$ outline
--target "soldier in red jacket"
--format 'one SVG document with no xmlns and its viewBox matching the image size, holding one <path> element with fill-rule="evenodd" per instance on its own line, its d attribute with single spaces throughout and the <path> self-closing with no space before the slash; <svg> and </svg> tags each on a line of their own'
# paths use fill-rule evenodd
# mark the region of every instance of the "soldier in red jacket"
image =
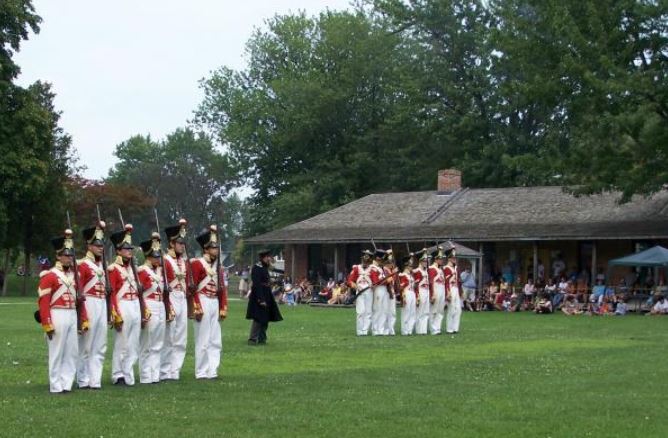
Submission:
<svg viewBox="0 0 668 438">
<path fill-rule="evenodd" d="M 87 246 L 86 256 L 77 262 L 80 290 L 85 298 L 85 306 L 90 326 L 88 331 L 79 337 L 79 353 L 77 375 L 77 381 L 79 388 L 100 389 L 103 366 L 107 345 L 107 317 L 106 288 L 105 274 L 102 261 L 102 254 L 104 250 L 104 230 L 107 225 L 101 220 L 97 225 L 83 230 L 82 234 Z"/>
<path fill-rule="evenodd" d="M 169 297 L 174 319 L 166 327 L 165 339 L 161 357 L 161 363 L 160 380 L 180 380 L 180 371 L 183 365 L 186 351 L 188 318 L 187 301 L 189 293 L 189 288 L 187 271 L 188 267 L 185 255 L 186 219 L 181 219 L 178 224 L 165 228 L 164 230 L 168 240 L 168 252 L 164 256 L 164 264 L 167 281 L 171 289 Z"/>
<path fill-rule="evenodd" d="M 441 247 L 439 247 L 433 254 L 434 263 L 429 268 L 429 278 L 431 286 L 430 312 L 429 315 L 429 327 L 431 334 L 436 335 L 440 334 L 442 330 L 442 324 L 445 312 L 445 281 L 443 273 L 443 267 L 445 256 Z"/>
<path fill-rule="evenodd" d="M 448 263 L 443 269 L 446 287 L 447 312 L 446 319 L 446 333 L 453 334 L 459 332 L 460 321 L 462 310 L 462 290 L 459 279 L 459 275 L 456 264 L 456 254 L 454 245 L 452 245 L 446 252 Z"/>
<path fill-rule="evenodd" d="M 399 293 L 399 298 L 402 306 L 401 317 L 401 335 L 411 335 L 414 331 L 416 320 L 416 308 L 417 295 L 413 277 L 411 273 L 415 265 L 415 256 L 411 254 L 404 261 L 404 270 L 398 275 Z"/>
<path fill-rule="evenodd" d="M 191 267 L 195 291 L 194 301 L 196 316 L 194 328 L 195 342 L 195 374 L 197 379 L 216 379 L 222 350 L 221 321 L 227 317 L 227 290 L 224 279 L 224 271 L 221 267 L 217 273 L 215 268 L 220 265 L 217 261 L 220 254 L 218 232 L 216 225 L 211 225 L 209 229 L 197 236 L 196 239 L 202 248 L 203 253 L 202 257 L 191 260 Z"/>
<path fill-rule="evenodd" d="M 163 292 L 163 277 L 161 265 L 162 253 L 159 234 L 154 232 L 150 240 L 145 241 L 140 244 L 145 257 L 145 263 L 137 269 L 137 275 L 143 291 L 142 294 L 147 307 L 152 315 L 141 332 L 140 337 L 139 366 L 140 383 L 160 383 L 160 361 L 165 335 L 166 323 L 165 296 Z"/>
<path fill-rule="evenodd" d="M 431 287 L 428 272 L 428 267 L 430 259 L 426 249 L 423 249 L 419 267 L 413 270 L 412 272 L 414 283 L 417 289 L 417 300 L 416 323 L 415 330 L 416 334 L 427 334 L 429 317 L 431 293 Z"/>
<path fill-rule="evenodd" d="M 362 254 L 361 263 L 358 265 L 354 265 L 347 279 L 347 284 L 353 289 L 355 289 L 357 294 L 361 294 L 356 300 L 356 332 L 358 336 L 367 336 L 371 326 L 373 298 L 373 292 L 370 287 L 372 284 L 370 276 L 371 267 L 370 266 L 373 255 L 372 251 L 366 250 Z"/>
<path fill-rule="evenodd" d="M 39 310 L 36 316 L 46 334 L 48 350 L 48 359 L 50 393 L 70 392 L 75 378 L 78 354 L 76 299 L 76 288 L 73 270 L 73 259 L 74 253 L 72 237 L 72 231 L 67 229 L 63 236 L 52 239 L 52 244 L 56 252 L 57 262 L 53 268 L 40 274 L 38 292 L 39 296 L 38 301 Z M 82 330 L 86 329 L 88 324 L 85 313 L 85 307 L 82 305 Z"/>
<path fill-rule="evenodd" d="M 112 294 L 111 299 L 113 324 L 115 329 L 114 336 L 114 349 L 112 357 L 112 380 L 114 384 L 131 386 L 135 384 L 134 371 L 134 365 L 137 361 L 139 352 L 141 326 L 143 321 L 147 321 L 151 316 L 147 313 L 141 316 L 141 308 L 139 300 L 144 298 L 138 296 L 138 287 L 132 268 L 134 247 L 131 240 L 132 224 L 127 224 L 124 230 L 112 234 L 110 238 L 116 249 L 117 259 L 108 266 L 109 278 Z"/>
</svg>

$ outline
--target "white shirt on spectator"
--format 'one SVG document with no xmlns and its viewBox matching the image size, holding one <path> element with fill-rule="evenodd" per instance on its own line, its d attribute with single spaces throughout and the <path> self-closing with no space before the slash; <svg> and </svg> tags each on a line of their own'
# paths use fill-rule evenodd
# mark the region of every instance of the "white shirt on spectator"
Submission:
<svg viewBox="0 0 668 438">
<path fill-rule="evenodd" d="M 668 300 L 664 299 L 665 300 L 659 301 L 654 305 L 654 309 L 652 309 L 656 312 L 664 313 L 668 313 Z"/>
<path fill-rule="evenodd" d="M 558 284 L 559 293 L 565 294 L 568 288 L 568 283 L 565 281 L 563 281 Z"/>
</svg>

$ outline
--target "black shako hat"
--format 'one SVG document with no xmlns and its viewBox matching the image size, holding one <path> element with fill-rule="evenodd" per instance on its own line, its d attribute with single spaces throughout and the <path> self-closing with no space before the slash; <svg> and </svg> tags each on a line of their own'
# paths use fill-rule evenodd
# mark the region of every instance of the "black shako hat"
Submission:
<svg viewBox="0 0 668 438">
<path fill-rule="evenodd" d="M 73 256 L 74 252 L 73 239 L 72 240 L 73 233 L 71 229 L 65 229 L 63 236 L 59 236 L 51 239 L 51 243 L 57 255 Z"/>
<path fill-rule="evenodd" d="M 212 248 L 219 248 L 218 234 L 218 230 L 216 225 L 210 225 L 209 229 L 205 230 L 196 237 L 197 241 L 203 249 Z"/>
<path fill-rule="evenodd" d="M 185 243 L 186 231 L 187 219 L 180 219 L 178 224 L 174 225 L 164 228 L 164 231 L 168 240 L 171 242 Z"/>
<path fill-rule="evenodd" d="M 159 233 L 153 232 L 150 240 L 144 241 L 140 244 L 145 257 L 152 257 L 159 258 L 162 256 L 162 252 Z"/>
<path fill-rule="evenodd" d="M 90 227 L 82 230 L 82 235 L 87 245 L 92 245 L 103 246 L 105 243 L 104 235 L 104 231 L 106 227 L 106 223 L 103 221 L 99 221 L 96 226 Z"/>
<path fill-rule="evenodd" d="M 110 235 L 110 239 L 112 242 L 116 250 L 125 249 L 134 249 L 134 246 L 132 244 L 132 238 L 131 236 L 133 228 L 132 224 L 126 224 L 123 230 L 118 231 Z"/>
</svg>

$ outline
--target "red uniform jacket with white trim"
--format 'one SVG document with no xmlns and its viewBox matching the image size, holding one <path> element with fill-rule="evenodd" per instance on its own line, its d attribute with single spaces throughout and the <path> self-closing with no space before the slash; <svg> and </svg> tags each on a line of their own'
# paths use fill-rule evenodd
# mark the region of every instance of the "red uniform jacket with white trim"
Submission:
<svg viewBox="0 0 668 438">
<path fill-rule="evenodd" d="M 193 280 L 196 288 L 196 293 L 194 299 L 196 308 L 199 305 L 201 309 L 199 295 L 202 294 L 212 298 L 217 296 L 217 277 L 215 269 L 215 262 L 213 267 L 206 256 L 205 256 L 190 260 Z M 228 299 L 227 298 L 227 288 L 225 285 L 225 275 L 224 270 L 221 266 L 220 271 L 220 276 L 222 292 L 222 299 L 219 299 L 219 311 L 223 312 L 227 312 Z"/>
<path fill-rule="evenodd" d="M 51 308 L 66 309 L 70 309 L 74 310 L 76 307 L 76 295 L 74 273 L 70 268 L 66 272 L 58 262 L 56 266 L 48 271 L 43 271 L 40 275 L 40 279 L 38 289 L 38 302 L 41 324 L 45 332 L 54 330 L 51 314 Z M 85 310 L 85 306 L 82 306 L 80 319 L 87 324 L 87 316 Z"/>
</svg>

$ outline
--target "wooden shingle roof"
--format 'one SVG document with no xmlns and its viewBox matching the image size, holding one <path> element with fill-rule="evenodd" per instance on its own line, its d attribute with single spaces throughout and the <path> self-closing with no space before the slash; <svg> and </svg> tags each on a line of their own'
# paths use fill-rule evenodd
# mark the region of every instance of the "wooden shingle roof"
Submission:
<svg viewBox="0 0 668 438">
<path fill-rule="evenodd" d="M 250 244 L 261 243 L 270 244 L 301 243 L 368 242 L 371 236 L 377 241 L 389 242 L 457 240 L 463 241 L 625 239 L 655 239 L 668 237 L 668 191 L 662 191 L 649 198 L 634 197 L 629 203 L 618 205 L 619 193 L 577 197 L 568 194 L 559 187 L 517 187 L 519 188 L 464 189 L 451 194 L 440 194 L 434 191 L 375 194 L 367 196 L 317 216 L 247 240 Z"/>
</svg>

